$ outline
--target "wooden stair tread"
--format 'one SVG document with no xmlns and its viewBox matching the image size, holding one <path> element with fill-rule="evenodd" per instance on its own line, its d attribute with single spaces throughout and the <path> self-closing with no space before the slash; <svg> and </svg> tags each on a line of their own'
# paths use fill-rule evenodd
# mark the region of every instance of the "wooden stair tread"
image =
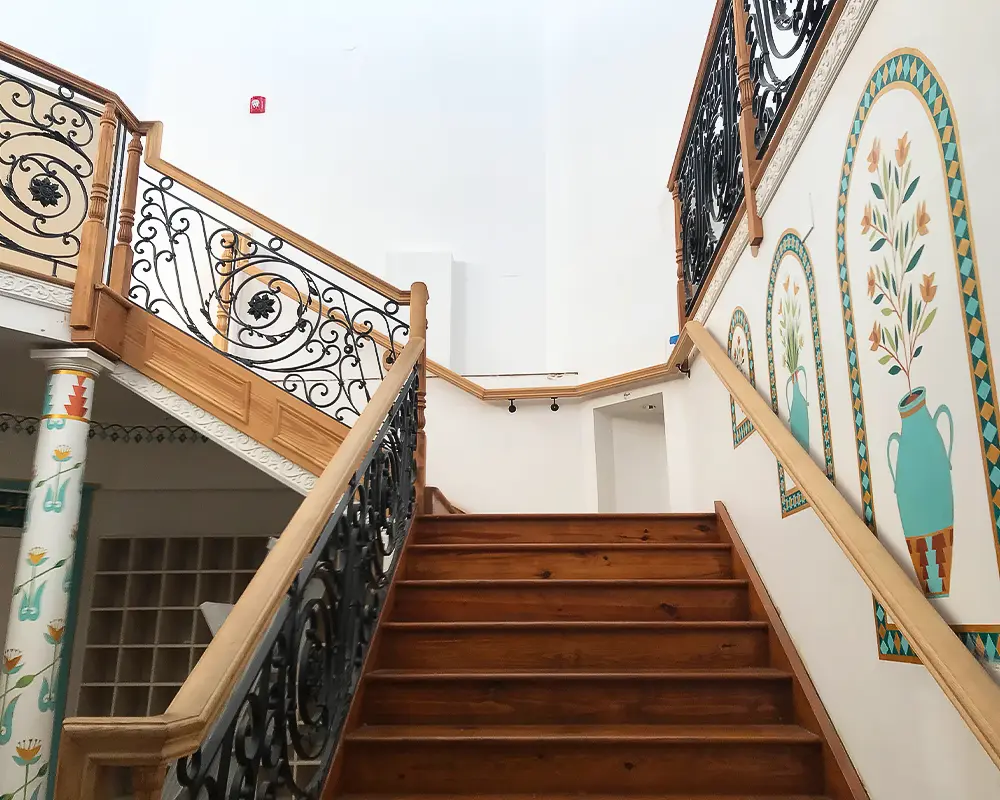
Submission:
<svg viewBox="0 0 1000 800">
<path fill-rule="evenodd" d="M 633 629 L 638 630 L 697 630 L 702 629 L 725 630 L 765 630 L 769 627 L 767 622 L 751 620 L 664 621 L 581 621 L 548 620 L 544 621 L 420 621 L 410 622 L 388 621 L 381 624 L 387 630 L 413 631 L 428 630 L 438 631 L 445 630 L 503 630 L 507 631 L 524 630 L 585 630 L 589 631 Z"/>
<path fill-rule="evenodd" d="M 519 578 L 509 579 L 473 578 L 471 579 L 400 579 L 397 583 L 401 587 L 458 588 L 548 588 L 552 587 L 575 588 L 643 588 L 650 587 L 717 588 L 745 588 L 750 584 L 746 580 L 730 578 L 679 578 L 619 579 L 587 578 L 565 579 Z"/>
<path fill-rule="evenodd" d="M 545 522 L 555 524 L 565 524 L 569 522 L 604 522 L 627 521 L 715 523 L 717 515 L 709 511 L 701 513 L 596 513 L 520 513 L 515 515 L 504 513 L 422 515 L 418 518 L 425 523 L 452 523 L 459 525 L 464 523 L 497 522 L 508 524 L 521 524 L 525 522 Z"/>
<path fill-rule="evenodd" d="M 796 725 L 590 725 L 509 725 L 469 726 L 435 725 L 374 725 L 361 727 L 346 736 L 349 742 L 434 741 L 449 742 L 572 741 L 587 743 L 632 741 L 671 744 L 744 742 L 784 744 L 819 744 L 822 738 L 811 732 Z"/>
<path fill-rule="evenodd" d="M 731 551 L 731 545 L 727 543 L 709 542 L 611 542 L 607 543 L 591 542 L 569 542 L 554 543 L 549 542 L 531 543 L 518 542 L 425 544 L 421 543 L 410 544 L 409 550 L 414 554 L 442 552 L 463 552 L 476 553 L 500 551 L 509 552 L 536 552 L 549 551 L 564 552 L 610 550 L 629 552 L 641 550 L 645 551 L 656 550 L 668 552 L 688 550 L 701 551 Z"/>
<path fill-rule="evenodd" d="M 709 670 L 674 670 L 658 672 L 606 672 L 589 670 L 529 671 L 515 671 L 477 670 L 446 672 L 414 670 L 375 669 L 370 674 L 371 679 L 378 681 L 428 681 L 473 680 L 492 681 L 581 680 L 634 681 L 690 681 L 703 680 L 707 681 L 744 680 L 791 680 L 792 674 L 779 669 L 764 667 L 747 667 L 743 668 L 725 668 Z"/>
<path fill-rule="evenodd" d="M 712 795 L 696 794 L 672 795 L 572 794 L 539 794 L 533 793 L 529 795 L 523 794 L 486 795 L 482 794 L 445 795 L 405 794 L 353 794 L 341 796 L 340 800 L 829 800 L 829 798 L 813 795 Z"/>
</svg>

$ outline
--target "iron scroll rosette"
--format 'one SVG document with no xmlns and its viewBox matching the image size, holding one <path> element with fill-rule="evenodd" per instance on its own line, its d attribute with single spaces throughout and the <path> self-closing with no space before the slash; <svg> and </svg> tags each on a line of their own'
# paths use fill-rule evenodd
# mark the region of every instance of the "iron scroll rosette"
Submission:
<svg viewBox="0 0 1000 800">
<path fill-rule="evenodd" d="M 224 210 L 206 211 L 211 201 L 182 195 L 171 178 L 161 176 L 156 182 L 140 177 L 141 201 L 129 298 L 135 303 L 317 409 L 350 426 L 359 415 L 399 353 L 409 332 L 409 323 L 399 316 L 400 304 L 361 287 L 350 287 L 342 274 L 296 250 L 279 237 L 257 238 L 240 230 L 240 221 L 223 222 Z"/>
</svg>

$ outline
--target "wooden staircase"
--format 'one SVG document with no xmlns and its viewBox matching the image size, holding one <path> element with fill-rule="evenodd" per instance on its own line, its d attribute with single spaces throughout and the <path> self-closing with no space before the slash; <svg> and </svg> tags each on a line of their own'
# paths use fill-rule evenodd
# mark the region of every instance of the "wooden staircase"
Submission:
<svg viewBox="0 0 1000 800">
<path fill-rule="evenodd" d="M 528 800 L 639 798 L 683 800 L 803 800 L 868 798 L 723 507 L 714 515 L 523 517 L 450 516 L 420 518 L 405 551 L 323 797 L 348 800 Z"/>
</svg>

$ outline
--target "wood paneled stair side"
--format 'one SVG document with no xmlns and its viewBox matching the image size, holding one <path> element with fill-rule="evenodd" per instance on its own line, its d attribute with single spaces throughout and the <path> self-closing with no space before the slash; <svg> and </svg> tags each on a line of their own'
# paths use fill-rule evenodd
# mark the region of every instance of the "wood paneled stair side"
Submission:
<svg viewBox="0 0 1000 800">
<path fill-rule="evenodd" d="M 867 800 L 866 794 L 725 508 L 720 503 L 713 515 L 459 515 L 418 517 L 395 580 L 322 795 L 325 800 L 565 800 L 584 797 L 593 800 Z"/>
</svg>

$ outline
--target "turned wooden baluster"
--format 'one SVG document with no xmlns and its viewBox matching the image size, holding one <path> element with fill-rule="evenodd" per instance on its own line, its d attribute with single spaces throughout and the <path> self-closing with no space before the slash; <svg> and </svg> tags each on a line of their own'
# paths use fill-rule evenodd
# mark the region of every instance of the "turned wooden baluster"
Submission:
<svg viewBox="0 0 1000 800">
<path fill-rule="evenodd" d="M 675 245 L 675 256 L 677 268 L 677 286 L 676 290 L 677 296 L 677 330 L 679 334 L 683 329 L 687 316 L 686 301 L 687 295 L 685 282 L 681 203 L 678 186 L 676 182 L 671 189 L 674 205 Z"/>
<path fill-rule="evenodd" d="M 133 257 L 132 238 L 137 200 L 138 178 L 143 147 L 140 132 L 134 131 L 127 149 L 127 161 L 123 194 L 115 245 L 113 250 L 111 272 L 109 282 L 110 288 L 121 295 L 127 297 L 130 286 Z"/>
<path fill-rule="evenodd" d="M 103 262 L 107 244 L 108 231 L 106 221 L 110 187 L 116 124 L 116 113 L 113 103 L 106 103 L 100 120 L 98 148 L 87 216 L 82 228 L 81 244 L 70 316 L 70 326 L 82 330 L 91 326 L 95 299 L 95 285 L 103 281 Z"/>
<path fill-rule="evenodd" d="M 752 113 L 753 85 L 750 72 L 750 51 L 746 38 L 747 18 L 743 0 L 732 0 L 733 5 L 738 88 L 740 103 L 739 132 L 743 165 L 745 198 L 749 237 L 752 255 L 756 256 L 763 238 L 762 220 L 758 211 L 754 186 L 760 164 L 754 142 L 754 132 L 756 121 Z"/>
<path fill-rule="evenodd" d="M 426 348 L 427 322 L 426 312 L 428 299 L 428 288 L 423 282 L 416 282 L 411 285 L 410 308 L 410 338 L 419 337 L 425 339 L 425 347 L 418 363 L 417 422 L 418 426 L 416 442 L 416 473 L 415 485 L 417 508 L 417 513 L 428 513 L 427 499 L 425 495 L 426 479 L 426 444 L 425 421 L 427 369 L 427 352 Z"/>
</svg>

